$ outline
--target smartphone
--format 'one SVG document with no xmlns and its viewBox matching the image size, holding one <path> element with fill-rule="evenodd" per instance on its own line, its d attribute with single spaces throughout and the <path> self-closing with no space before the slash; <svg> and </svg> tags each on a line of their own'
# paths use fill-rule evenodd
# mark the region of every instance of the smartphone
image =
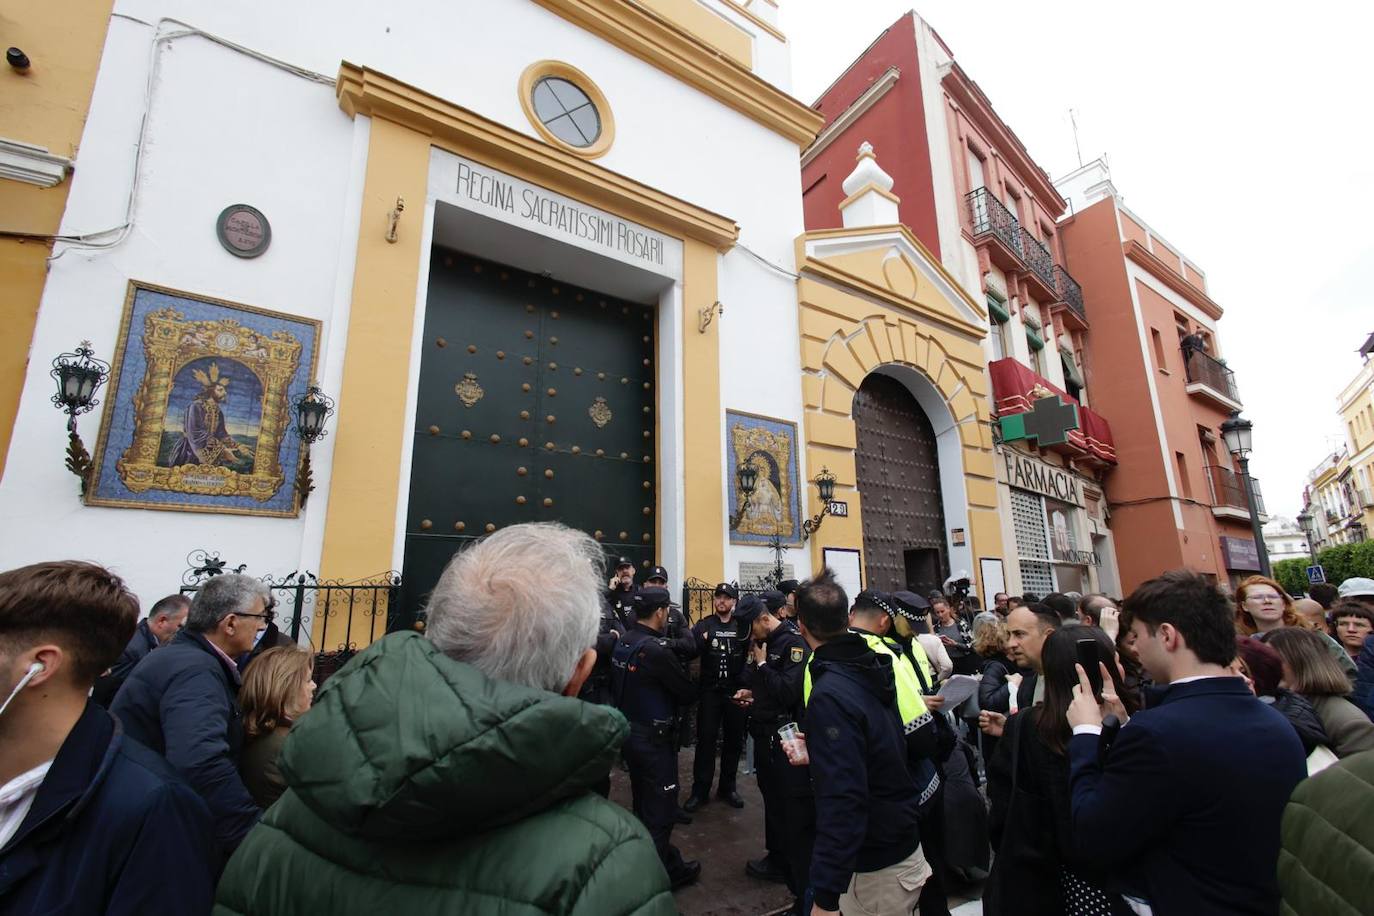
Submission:
<svg viewBox="0 0 1374 916">
<path fill-rule="evenodd" d="M 1076 660 L 1086 673 L 1092 688 L 1095 697 L 1101 698 L 1103 686 L 1101 668 L 1102 658 L 1101 647 L 1095 639 L 1088 638 L 1076 640 Z"/>
</svg>

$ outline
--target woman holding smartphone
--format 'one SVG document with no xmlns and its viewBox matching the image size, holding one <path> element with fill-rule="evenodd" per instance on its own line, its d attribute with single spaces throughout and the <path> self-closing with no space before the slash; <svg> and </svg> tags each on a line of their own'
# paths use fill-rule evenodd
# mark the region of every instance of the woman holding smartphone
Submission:
<svg viewBox="0 0 1374 916">
<path fill-rule="evenodd" d="M 1101 701 L 1117 708 L 1117 715 L 1124 722 L 1127 712 L 1118 699 L 1126 695 L 1112 640 L 1098 628 L 1078 626 L 1055 630 L 1046 640 L 1041 653 L 1045 691 L 1043 703 L 1007 718 L 996 752 L 988 766 L 988 793 L 991 804 L 991 834 L 997 855 L 985 888 L 984 907 L 989 916 L 1008 916 L 1064 914 L 1071 916 L 1127 916 L 1131 912 L 1120 898 L 1103 890 L 1103 877 L 1081 863 L 1073 853 L 1067 747 L 1072 734 L 1065 715 L 1079 683 L 1078 661 L 1095 657 Z"/>
</svg>

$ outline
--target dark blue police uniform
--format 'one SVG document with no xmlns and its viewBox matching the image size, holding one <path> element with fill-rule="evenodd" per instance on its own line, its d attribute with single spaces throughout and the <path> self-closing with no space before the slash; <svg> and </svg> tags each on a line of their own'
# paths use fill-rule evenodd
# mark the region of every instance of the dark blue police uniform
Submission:
<svg viewBox="0 0 1374 916">
<path fill-rule="evenodd" d="M 743 751 L 747 713 L 730 698 L 741 688 L 740 674 L 744 667 L 750 643 L 750 624 L 734 617 L 723 623 L 718 615 L 714 614 L 696 624 L 693 630 L 700 652 L 700 693 L 697 723 L 697 741 L 693 773 L 692 799 L 698 804 L 705 802 L 709 795 L 714 775 L 717 737 L 724 726 L 718 794 L 739 806 L 736 795 L 736 778 L 739 760 Z M 689 811 L 695 807 L 689 799 Z"/>
<path fill-rule="evenodd" d="M 665 638 L 642 622 L 636 622 L 616 645 L 612 654 L 611 682 L 616 704 L 630 723 L 630 735 L 622 749 L 631 779 L 633 811 L 647 827 L 671 881 L 678 884 L 693 871 L 670 841 L 678 806 L 677 754 L 674 732 L 674 715 L 677 704 L 689 701 L 696 691 Z M 665 589 L 643 589 L 636 600 L 655 608 L 669 604 Z"/>
</svg>

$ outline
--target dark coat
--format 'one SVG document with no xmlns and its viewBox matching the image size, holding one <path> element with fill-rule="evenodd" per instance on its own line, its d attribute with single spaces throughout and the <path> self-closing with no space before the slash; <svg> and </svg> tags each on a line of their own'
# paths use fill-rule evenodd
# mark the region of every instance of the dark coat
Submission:
<svg viewBox="0 0 1374 916">
<path fill-rule="evenodd" d="M 240 772 L 244 782 L 255 802 L 263 808 L 269 808 L 287 788 L 279 766 L 279 757 L 289 731 L 289 725 L 280 725 L 270 732 L 246 740 L 242 753 Z"/>
<path fill-rule="evenodd" d="M 90 702 L 57 753 L 24 821 L 0 854 L 0 915 L 60 913 L 76 916 L 139 916 L 147 913 L 206 914 L 212 902 L 218 854 L 212 843 L 210 815 L 201 799 L 183 783 L 162 758 L 125 736 L 110 713 Z"/>
<path fill-rule="evenodd" d="M 989 824 L 993 847 L 997 852 L 985 890 L 984 903 L 988 916 L 1060 916 L 1065 910 L 1062 889 L 1056 886 L 1049 894 L 1029 893 L 1015 882 L 1021 875 L 1008 865 L 1034 859 L 1049 876 L 1046 886 L 1055 884 L 1055 866 L 1067 867 L 1083 881 L 1102 889 L 1107 883 L 1105 875 L 1099 874 L 1076 852 L 1072 835 L 1068 758 L 1053 753 L 1040 739 L 1037 720 L 1043 709 L 1026 709 L 1009 718 L 994 755 L 987 763 L 987 793 L 990 805 Z M 1033 837 L 1007 831 L 1012 804 L 1028 804 L 1033 798 L 1038 804 L 1017 814 L 1014 823 L 1038 828 Z M 1013 758 L 1019 742 L 1020 761 L 1015 773 L 1016 787 L 1026 794 L 1013 801 Z"/>
<path fill-rule="evenodd" d="M 264 652 L 272 648 L 297 645 L 296 641 L 279 629 L 275 622 L 269 622 L 261 637 L 251 651 L 237 659 L 237 666 L 240 673 L 244 672 L 249 664 Z"/>
<path fill-rule="evenodd" d="M 1010 686 L 1007 681 L 1008 676 L 1018 671 L 1013 662 L 1005 655 L 1000 654 L 988 657 L 984 663 L 979 689 L 979 710 L 999 712 L 1005 714 L 1009 711 L 1010 701 Z"/>
<path fill-rule="evenodd" d="M 215 837 L 227 857 L 261 816 L 261 811 L 249 794 L 237 770 L 243 739 L 241 711 L 237 701 L 240 677 L 235 667 L 222 658 L 203 635 L 183 630 L 165 647 L 149 655 L 130 675 L 114 701 L 112 711 L 121 721 L 128 735 L 166 758 L 187 783 L 199 793 L 209 807 L 215 824 Z"/>
<path fill-rule="evenodd" d="M 1312 914 L 1374 914 L 1374 879 L 1367 864 L 1374 855 L 1374 819 L 1368 815 L 1374 800 L 1374 750 L 1341 760 L 1299 785 L 1285 809 L 1281 828 L 1282 844 L 1278 865 L 1278 880 L 1282 895 L 1282 916 L 1308 916 Z"/>
<path fill-rule="evenodd" d="M 811 870 L 816 905 L 837 910 L 839 896 L 848 889 L 853 873 L 876 871 L 903 861 L 919 846 L 918 815 L 920 789 L 908 769 L 906 743 L 897 708 L 892 656 L 873 652 L 860 635 L 847 633 L 817 648 L 811 663 L 812 687 L 806 708 L 806 736 L 816 808 L 816 835 Z"/>
<path fill-rule="evenodd" d="M 109 708 L 118 690 L 136 665 L 152 650 L 158 648 L 160 644 L 156 636 L 150 630 L 145 617 L 138 624 L 134 634 L 109 673 L 96 681 L 91 696 L 101 706 Z"/>
<path fill-rule="evenodd" d="M 1363 711 L 1374 721 L 1374 636 L 1368 636 L 1356 661 L 1357 671 L 1355 689 L 1349 699 Z"/>
<path fill-rule="evenodd" d="M 1329 739 L 1322 722 L 1311 702 L 1302 696 L 1280 687 L 1274 697 L 1261 699 L 1268 702 L 1288 720 L 1303 743 L 1304 753 L 1310 755 L 1318 745 L 1329 745 Z"/>
<path fill-rule="evenodd" d="M 1167 688 L 1156 705 L 1136 714 L 1121 730 L 1103 764 L 1099 763 L 1099 739 L 1092 735 L 1074 735 L 1069 746 L 1073 838 L 1080 857 L 1119 877 L 1123 890 L 1148 900 L 1157 916 L 1216 916 L 1234 914 L 1275 915 L 1279 906 L 1276 870 L 1279 847 L 1279 825 L 1288 797 L 1307 773 L 1301 742 L 1282 715 L 1257 699 L 1239 678 L 1211 677 Z"/>
<path fill-rule="evenodd" d="M 448 657 L 415 632 L 399 632 L 370 644 L 325 684 L 314 707 L 293 726 L 280 761 L 289 788 L 234 855 L 217 890 L 216 915 L 255 914 L 356 916 L 454 914 L 485 916 L 667 916 L 676 912 L 665 872 L 646 829 L 631 812 L 591 791 L 609 772 L 630 729 L 615 709 L 495 679 Z"/>
</svg>

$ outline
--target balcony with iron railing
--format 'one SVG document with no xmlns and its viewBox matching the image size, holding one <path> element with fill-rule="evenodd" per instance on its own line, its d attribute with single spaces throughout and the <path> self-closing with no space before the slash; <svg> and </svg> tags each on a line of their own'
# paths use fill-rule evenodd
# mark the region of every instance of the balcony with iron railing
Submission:
<svg viewBox="0 0 1374 916">
<path fill-rule="evenodd" d="M 1023 226 L 1020 230 L 1021 240 L 1021 248 L 1026 265 L 1029 269 L 1027 276 L 1033 283 L 1032 292 L 1035 298 L 1042 301 L 1054 301 L 1057 297 L 1055 283 L 1053 258 L 1048 248 Z"/>
<path fill-rule="evenodd" d="M 1213 402 L 1227 410 L 1238 410 L 1242 407 L 1233 372 L 1221 361 L 1198 349 L 1184 348 L 1183 352 L 1188 393 Z"/>
<path fill-rule="evenodd" d="M 1077 281 L 1061 266 L 1055 265 L 1054 270 L 1054 283 L 1057 301 L 1065 306 L 1068 313 L 1079 325 L 1077 329 L 1082 330 L 1087 328 L 1087 319 L 1082 290 Z"/>
<path fill-rule="evenodd" d="M 991 261 L 1003 270 L 1021 270 L 1024 257 L 1021 240 L 1021 229 L 1018 219 L 985 187 L 974 190 L 966 195 L 971 231 L 976 244 L 987 244 Z"/>
<path fill-rule="evenodd" d="M 1232 469 L 1219 466 L 1210 466 L 1206 469 L 1209 480 L 1212 497 L 1212 510 L 1214 515 L 1244 521 L 1250 521 L 1249 507 L 1243 477 Z M 1249 480 L 1255 496 L 1256 510 L 1261 519 L 1267 516 L 1258 482 L 1252 476 Z"/>
</svg>

